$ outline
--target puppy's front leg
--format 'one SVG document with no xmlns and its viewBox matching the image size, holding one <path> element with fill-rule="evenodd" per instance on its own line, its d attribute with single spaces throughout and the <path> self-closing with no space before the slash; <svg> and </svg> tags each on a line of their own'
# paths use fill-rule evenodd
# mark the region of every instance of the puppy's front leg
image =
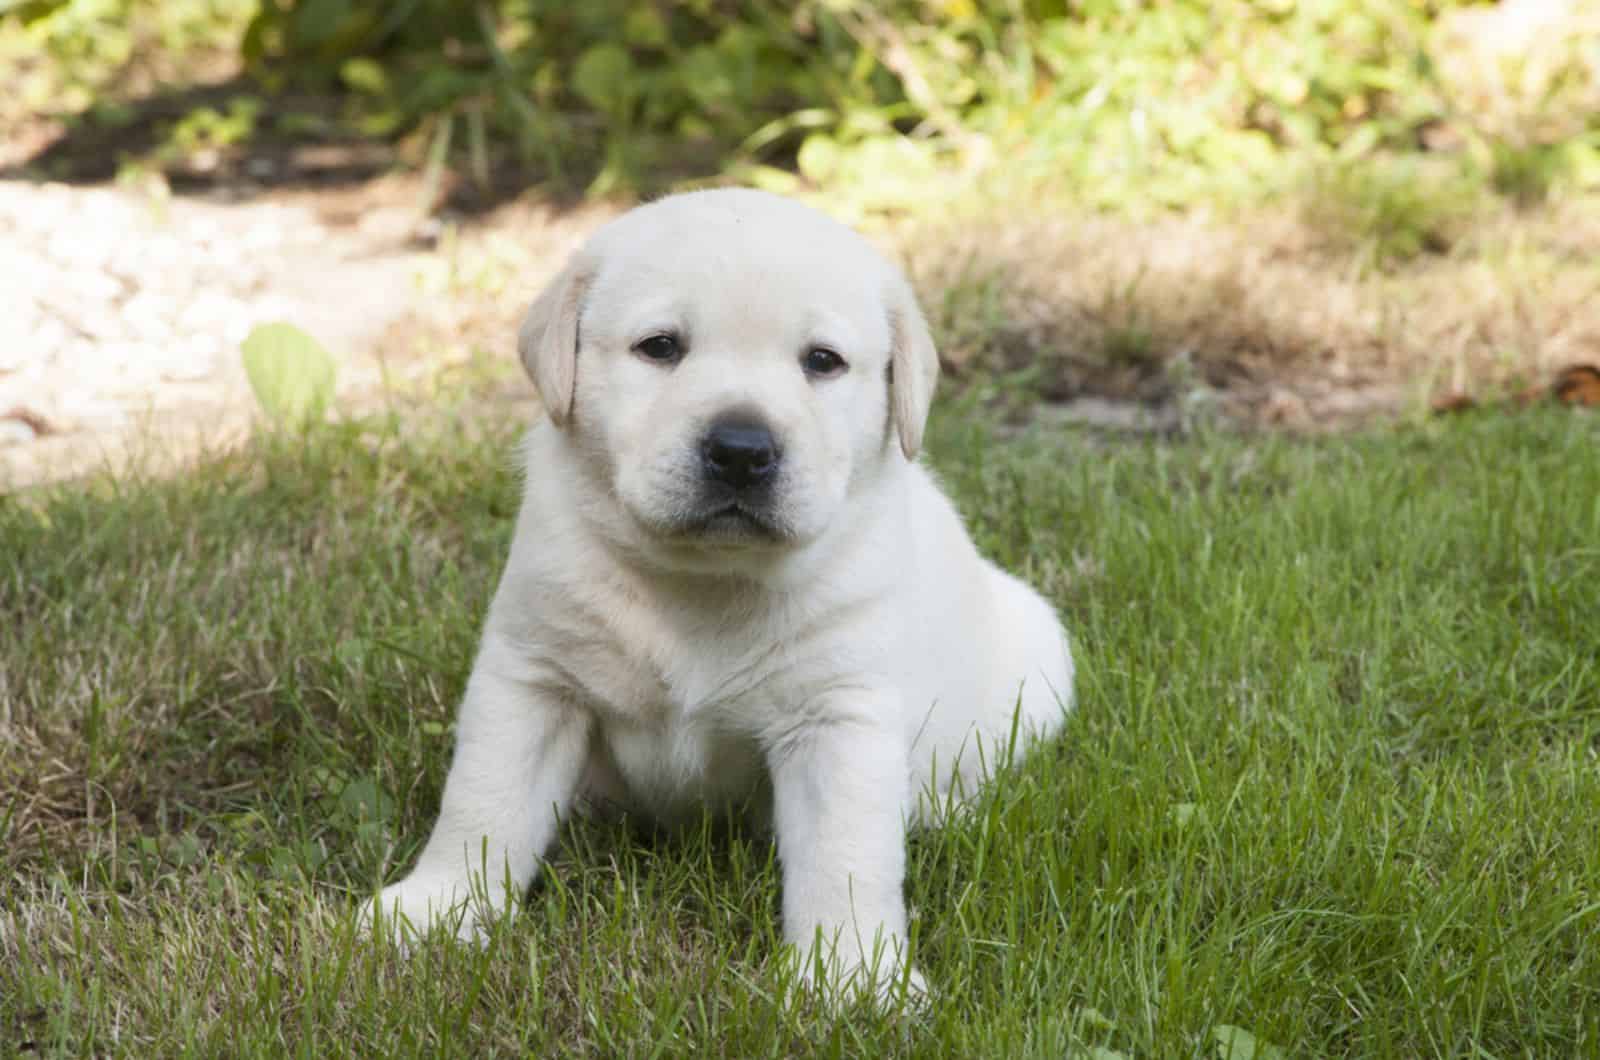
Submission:
<svg viewBox="0 0 1600 1060">
<path fill-rule="evenodd" d="M 388 929 L 402 939 L 407 928 L 424 933 L 436 922 L 452 924 L 461 938 L 477 937 L 482 920 L 497 913 L 528 889 L 542 856 L 572 800 L 586 760 L 592 724 L 591 716 L 533 688 L 522 663 L 490 633 L 486 636 L 460 707 L 454 756 L 445 784 L 438 819 L 413 871 L 406 878 L 383 889 L 375 901 Z"/>
<path fill-rule="evenodd" d="M 905 825 L 910 783 L 906 749 L 893 693 L 836 692 L 847 700 L 821 705 L 810 720 L 772 743 L 768 755 L 775 800 L 775 825 L 783 874 L 784 937 L 800 951 L 808 981 L 820 956 L 833 985 L 855 988 L 873 983 L 881 994 L 896 979 L 906 960 L 906 913 L 902 891 L 905 866 Z M 921 976 L 912 972 L 913 987 L 922 990 Z"/>
</svg>

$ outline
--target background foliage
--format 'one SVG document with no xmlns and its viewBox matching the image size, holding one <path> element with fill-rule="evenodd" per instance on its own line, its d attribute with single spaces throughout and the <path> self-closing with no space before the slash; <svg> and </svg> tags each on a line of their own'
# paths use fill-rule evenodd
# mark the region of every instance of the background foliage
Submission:
<svg viewBox="0 0 1600 1060">
<path fill-rule="evenodd" d="M 825 196 L 829 209 L 908 213 L 906 257 L 953 372 L 928 450 L 986 554 L 1040 587 L 1067 614 L 1084 669 L 1072 738 L 990 789 L 974 813 L 910 845 L 918 959 L 943 995 L 926 1019 L 821 1020 L 787 1010 L 774 965 L 779 901 L 773 847 L 711 831 L 661 845 L 621 829 L 574 827 L 520 917 L 499 922 L 491 947 L 428 947 L 407 964 L 352 934 L 355 902 L 409 863 L 435 811 L 456 703 L 517 504 L 510 450 L 521 419 L 489 393 L 530 287 L 588 213 L 538 195 L 457 242 L 447 216 L 392 343 L 440 372 L 386 396 L 382 415 L 334 408 L 335 360 L 306 336 L 270 325 L 245 340 L 245 370 L 278 430 L 169 479 L 153 469 L 1 497 L 1 588 L 0 755 L 0 1046 L 55 1055 L 446 1054 L 1184 1056 L 1597 1055 L 1600 671 L 1593 626 L 1600 573 L 1598 422 L 1578 411 L 1496 404 L 1375 434 L 1305 440 L 1214 431 L 1236 398 L 1271 422 L 1310 430 L 1360 384 L 1500 379 L 1549 406 L 1543 373 L 1587 364 L 1600 345 L 1599 34 L 1594 0 L 1572 0 L 1528 42 L 1498 17 L 1526 5 L 1361 0 L 961 2 L 542 0 L 0 0 L 0 176 L 149 176 L 151 215 L 184 173 L 248 196 L 308 178 L 282 161 L 304 145 L 380 160 L 320 198 L 354 229 L 395 186 L 477 187 L 490 201 L 530 186 L 625 197 L 727 175 Z M 1082 398 L 1139 414 L 1154 437 L 1130 443 L 1075 431 L 1054 415 Z M 87 217 L 61 225 L 60 243 L 122 238 Z M 318 241 L 292 262 L 351 263 Z M 367 182 L 396 161 L 433 176 Z"/>
<path fill-rule="evenodd" d="M 855 182 L 891 204 L 941 195 L 949 181 L 1003 164 L 1008 175 L 1073 185 L 1100 204 L 1191 202 L 1197 195 L 1270 192 L 1308 164 L 1325 170 L 1401 153 L 1443 156 L 1452 171 L 1516 198 L 1541 198 L 1554 183 L 1600 184 L 1600 37 L 1583 3 L 1529 52 L 1497 53 L 1461 32 L 1484 7 L 1447 0 L 1019 0 L 798 0 L 479 0 L 34 0 L 10 4 L 0 57 L 23 69 L 22 97 L 36 108 L 116 119 L 113 103 L 132 86 L 183 80 L 182 55 L 228 56 L 243 74 L 234 103 L 171 124 L 167 157 L 269 135 L 344 134 L 409 142 L 419 164 L 453 165 L 481 182 L 545 180 L 594 192 L 653 190 L 674 181 L 729 173 L 775 186 Z M 334 106 L 297 116 L 285 101 L 311 92 Z M 169 68 L 139 76 L 141 57 L 159 54 Z"/>
</svg>

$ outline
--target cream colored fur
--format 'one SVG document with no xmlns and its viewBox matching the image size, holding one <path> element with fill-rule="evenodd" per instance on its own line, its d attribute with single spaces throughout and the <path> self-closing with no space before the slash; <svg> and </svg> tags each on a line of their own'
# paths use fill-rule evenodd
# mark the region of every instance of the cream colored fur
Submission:
<svg viewBox="0 0 1600 1060">
<path fill-rule="evenodd" d="M 799 204 L 755 191 L 723 190 L 678 195 L 634 210 L 600 230 L 534 304 L 520 333 L 523 357 L 550 413 L 526 437 L 526 489 L 508 561 L 460 710 L 455 753 L 436 826 L 412 873 L 377 896 L 386 928 L 448 923 L 466 937 L 530 885 L 563 815 L 578 802 L 671 820 L 698 817 L 703 807 L 743 810 L 773 824 L 782 865 L 784 937 L 834 982 L 890 980 L 905 958 L 905 828 L 933 817 L 950 792 L 970 792 L 1014 728 L 1030 740 L 1055 733 L 1072 701 L 1073 661 L 1055 612 L 1036 592 L 979 557 L 954 509 L 915 458 L 938 372 L 938 357 L 906 280 L 854 233 Z M 760 415 L 782 447 L 768 533 L 685 530 L 699 497 L 702 437 L 730 409 Z M 636 344 L 659 332 L 679 335 L 687 352 L 672 366 L 641 357 Z M 835 378 L 808 377 L 800 358 L 817 344 L 842 354 L 849 367 Z"/>
</svg>

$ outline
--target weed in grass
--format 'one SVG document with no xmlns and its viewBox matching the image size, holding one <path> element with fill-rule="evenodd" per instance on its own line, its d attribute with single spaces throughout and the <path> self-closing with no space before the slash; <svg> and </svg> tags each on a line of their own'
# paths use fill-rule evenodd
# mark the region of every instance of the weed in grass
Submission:
<svg viewBox="0 0 1600 1060">
<path fill-rule="evenodd" d="M 1407 263 L 1423 255 L 1446 253 L 1459 239 L 1478 206 L 1476 185 L 1464 176 L 1445 168 L 1410 159 L 1366 159 L 1324 167 L 1313 174 L 1300 207 L 1303 222 L 1320 235 L 1326 246 L 1340 253 L 1360 252 L 1379 269 Z"/>
<path fill-rule="evenodd" d="M 1546 201 L 1570 168 L 1568 147 L 1564 144 L 1550 145 L 1541 144 L 1523 145 L 1502 142 L 1490 144 L 1489 182 L 1496 191 L 1522 206 L 1532 206 Z"/>
<path fill-rule="evenodd" d="M 1599 923 L 1600 571 L 1600 421 L 1578 414 L 1477 415 L 1319 443 L 1247 436 L 1110 448 L 1083 436 L 1035 434 L 1005 446 L 968 413 L 947 405 L 929 439 L 935 462 L 987 554 L 1045 586 L 1068 618 L 1082 665 L 1079 709 L 1061 740 L 1013 768 L 947 828 L 912 838 L 908 886 L 917 959 L 937 991 L 926 1012 L 831 1017 L 784 1001 L 774 848 L 758 831 L 709 825 L 662 837 L 600 822 L 574 822 L 518 916 L 495 924 L 485 948 L 428 943 L 404 959 L 353 934 L 355 903 L 408 864 L 437 806 L 454 707 L 517 503 L 510 431 L 345 426 L 260 444 L 169 481 L 100 481 L 0 499 L 0 609 L 0 779 L 0 1041 L 48 1055 L 557 1053 L 619 1055 L 1217 1055 L 1222 1043 L 1324 1056 L 1589 1055 L 1600 1049 L 1600 967 L 1591 940 Z"/>
</svg>

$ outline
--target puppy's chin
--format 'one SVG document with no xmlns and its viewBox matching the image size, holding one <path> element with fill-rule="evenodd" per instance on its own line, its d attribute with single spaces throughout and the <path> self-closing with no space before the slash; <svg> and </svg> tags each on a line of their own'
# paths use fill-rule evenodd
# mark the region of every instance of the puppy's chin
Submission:
<svg viewBox="0 0 1600 1060">
<path fill-rule="evenodd" d="M 708 505 L 696 502 L 644 506 L 622 502 L 626 524 L 613 524 L 618 535 L 612 539 L 633 561 L 661 572 L 693 577 L 720 578 L 730 576 L 766 581 L 780 576 L 792 560 L 806 553 L 817 537 L 780 507 L 775 510 L 754 506 L 742 510 L 728 505 Z"/>
</svg>

